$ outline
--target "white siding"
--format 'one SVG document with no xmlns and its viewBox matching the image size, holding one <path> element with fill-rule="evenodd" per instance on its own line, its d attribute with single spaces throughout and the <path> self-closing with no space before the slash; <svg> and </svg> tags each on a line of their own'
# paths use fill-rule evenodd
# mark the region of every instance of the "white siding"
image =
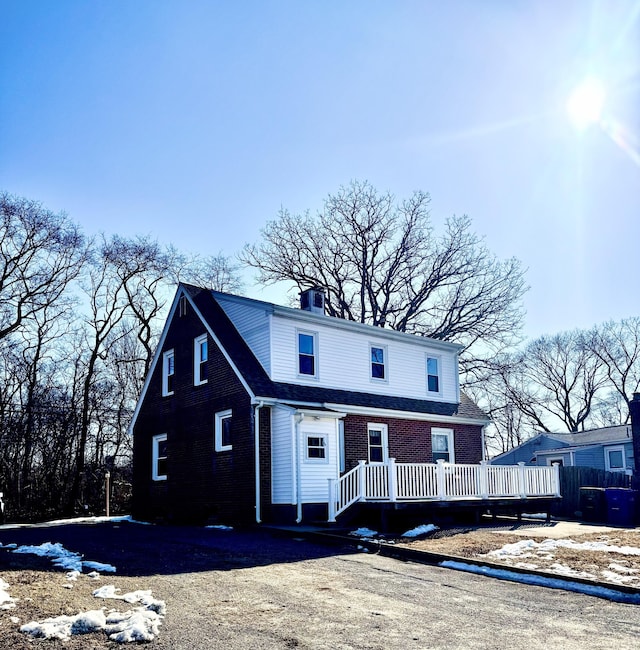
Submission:
<svg viewBox="0 0 640 650">
<path fill-rule="evenodd" d="M 272 478 L 271 496 L 273 504 L 291 504 L 295 503 L 293 472 L 293 451 L 292 447 L 294 422 L 291 409 L 274 407 L 272 411 L 271 422 L 271 474 Z"/>
<path fill-rule="evenodd" d="M 259 304 L 252 304 L 244 300 L 235 300 L 231 297 L 216 295 L 217 300 L 235 326 L 267 373 L 270 373 L 270 312 L 263 306 Z"/>
<path fill-rule="evenodd" d="M 455 353 L 435 347 L 429 347 L 422 341 L 411 342 L 376 336 L 377 332 L 373 330 L 368 334 L 330 326 L 333 320 L 328 317 L 326 325 L 321 322 L 299 321 L 274 315 L 272 321 L 272 353 L 271 376 L 274 381 L 309 384 L 327 388 L 333 388 L 421 399 L 430 399 L 451 402 L 458 402 L 457 366 Z M 318 332 L 318 379 L 300 377 L 297 373 L 297 329 Z M 388 361 L 388 381 L 378 382 L 370 379 L 370 344 L 386 345 Z M 442 384 L 442 396 L 428 394 L 426 382 L 426 355 L 438 357 L 441 361 L 440 377 Z"/>
<path fill-rule="evenodd" d="M 302 503 L 326 503 L 328 499 L 328 479 L 339 477 L 338 464 L 337 421 L 333 418 L 322 418 L 317 420 L 307 417 L 299 424 L 299 442 L 300 494 Z M 324 461 L 306 459 L 306 442 L 309 435 L 325 436 L 327 441 L 326 452 L 326 457 Z"/>
</svg>

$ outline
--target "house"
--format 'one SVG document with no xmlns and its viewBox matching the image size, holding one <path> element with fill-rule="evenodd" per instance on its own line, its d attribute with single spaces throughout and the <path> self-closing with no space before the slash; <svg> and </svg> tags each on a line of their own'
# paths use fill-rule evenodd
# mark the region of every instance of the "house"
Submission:
<svg viewBox="0 0 640 650">
<path fill-rule="evenodd" d="M 491 459 L 491 465 L 509 465 L 520 462 L 530 465 L 544 466 L 556 463 L 565 466 L 581 466 L 628 474 L 632 474 L 634 469 L 634 455 L 632 429 L 632 425 L 620 425 L 573 433 L 540 433 L 516 447 Z"/>
<path fill-rule="evenodd" d="M 458 345 L 326 316 L 322 290 L 303 291 L 299 310 L 182 284 L 178 288 L 130 426 L 134 441 L 133 513 L 138 518 L 174 521 L 292 522 L 319 518 L 332 520 L 352 504 L 365 499 L 385 501 L 456 498 L 487 491 L 497 481 L 472 468 L 482 457 L 485 414 L 459 390 Z M 524 493 L 515 474 L 500 482 L 502 492 L 513 496 Z"/>
</svg>

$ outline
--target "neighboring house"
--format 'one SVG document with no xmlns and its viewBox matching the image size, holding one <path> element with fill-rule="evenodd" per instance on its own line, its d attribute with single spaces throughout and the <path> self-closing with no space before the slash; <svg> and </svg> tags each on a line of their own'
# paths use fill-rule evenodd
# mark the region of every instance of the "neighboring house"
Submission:
<svg viewBox="0 0 640 650">
<path fill-rule="evenodd" d="M 178 289 L 133 418 L 134 454 L 133 508 L 135 517 L 173 521 L 300 521 L 304 518 L 328 518 L 329 484 L 365 462 L 369 466 L 388 466 L 393 458 L 399 463 L 478 463 L 482 458 L 483 428 L 488 422 L 486 415 L 459 390 L 458 345 L 326 316 L 324 312 L 324 294 L 317 289 L 301 293 L 301 310 L 181 284 Z"/>
<path fill-rule="evenodd" d="M 542 466 L 557 463 L 564 466 L 582 466 L 611 471 L 632 474 L 634 469 L 634 459 L 632 429 L 632 425 L 621 425 L 574 433 L 540 433 L 511 450 L 491 459 L 491 465 L 511 465 L 522 461 L 527 465 L 535 465 Z"/>
</svg>

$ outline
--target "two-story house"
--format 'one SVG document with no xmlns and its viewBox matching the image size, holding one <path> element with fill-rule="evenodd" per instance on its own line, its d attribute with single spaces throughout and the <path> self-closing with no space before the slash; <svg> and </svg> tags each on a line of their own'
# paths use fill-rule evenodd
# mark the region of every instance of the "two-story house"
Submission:
<svg viewBox="0 0 640 650">
<path fill-rule="evenodd" d="M 396 463 L 477 463 L 482 459 L 483 427 L 489 422 L 483 412 L 459 391 L 458 345 L 326 316 L 323 292 L 314 289 L 302 293 L 300 310 L 181 284 L 178 289 L 132 421 L 134 441 L 134 517 L 178 521 L 218 519 L 225 522 L 292 521 L 327 516 L 329 485 L 360 465 L 374 466 Z"/>
</svg>

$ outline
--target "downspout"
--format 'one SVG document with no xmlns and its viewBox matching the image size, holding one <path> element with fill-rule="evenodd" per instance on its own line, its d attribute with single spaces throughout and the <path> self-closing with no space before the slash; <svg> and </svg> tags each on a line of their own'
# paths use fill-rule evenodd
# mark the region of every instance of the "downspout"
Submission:
<svg viewBox="0 0 640 650">
<path fill-rule="evenodd" d="M 481 429 L 481 460 L 484 461 L 486 460 L 485 436 L 486 425 L 483 425 Z"/>
<path fill-rule="evenodd" d="M 264 401 L 259 401 L 258 404 L 254 405 L 254 422 L 255 472 L 255 513 L 256 523 L 261 523 L 261 502 L 260 479 L 260 439 L 259 434 L 260 416 L 259 411 L 264 405 Z"/>
<path fill-rule="evenodd" d="M 302 519 L 302 505 L 301 501 L 302 497 L 302 492 L 300 476 L 300 454 L 299 449 L 300 429 L 300 425 L 304 418 L 304 413 L 298 413 L 294 415 L 295 422 L 294 433 L 295 473 L 297 514 L 296 523 L 301 523 Z"/>
</svg>

